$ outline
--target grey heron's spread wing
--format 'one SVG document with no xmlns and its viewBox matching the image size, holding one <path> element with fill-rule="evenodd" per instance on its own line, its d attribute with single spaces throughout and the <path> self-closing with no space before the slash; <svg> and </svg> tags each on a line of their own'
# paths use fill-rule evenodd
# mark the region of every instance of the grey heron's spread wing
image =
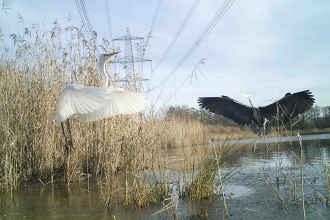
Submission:
<svg viewBox="0 0 330 220">
<path fill-rule="evenodd" d="M 226 96 L 222 96 L 220 97 L 202 97 L 198 98 L 198 102 L 199 106 L 208 110 L 211 112 L 221 115 L 232 120 L 238 124 L 243 125 L 248 125 L 250 124 L 252 120 L 254 120 L 252 108 Z"/>
<path fill-rule="evenodd" d="M 283 98 L 276 102 L 264 107 L 260 107 L 260 111 L 262 115 L 268 119 L 273 126 L 275 125 L 276 119 L 278 119 L 284 124 L 288 123 L 291 120 L 300 114 L 304 113 L 312 107 L 314 103 L 315 98 L 314 100 L 312 93 L 308 90 L 303 91 L 292 94 L 288 92 Z"/>
</svg>

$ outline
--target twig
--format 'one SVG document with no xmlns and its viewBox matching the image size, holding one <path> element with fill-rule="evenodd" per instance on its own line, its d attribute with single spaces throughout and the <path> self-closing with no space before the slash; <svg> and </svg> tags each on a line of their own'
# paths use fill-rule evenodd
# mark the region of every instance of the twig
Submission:
<svg viewBox="0 0 330 220">
<path fill-rule="evenodd" d="M 303 163 L 303 150 L 301 138 L 300 134 L 298 132 L 298 137 L 300 145 L 300 161 L 301 177 L 301 182 L 302 198 L 302 202 L 303 210 L 304 220 L 306 219 L 305 201 L 304 186 L 304 177 L 303 168 L 304 170 Z"/>
</svg>

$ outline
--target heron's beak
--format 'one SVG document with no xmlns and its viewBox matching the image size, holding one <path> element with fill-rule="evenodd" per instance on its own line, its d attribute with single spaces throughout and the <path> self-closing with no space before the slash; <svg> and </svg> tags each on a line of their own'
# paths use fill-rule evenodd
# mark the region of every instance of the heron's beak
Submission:
<svg viewBox="0 0 330 220">
<path fill-rule="evenodd" d="M 110 57 L 119 53 L 121 52 L 119 51 L 115 52 L 103 54 L 105 55 L 103 56 Z"/>
</svg>

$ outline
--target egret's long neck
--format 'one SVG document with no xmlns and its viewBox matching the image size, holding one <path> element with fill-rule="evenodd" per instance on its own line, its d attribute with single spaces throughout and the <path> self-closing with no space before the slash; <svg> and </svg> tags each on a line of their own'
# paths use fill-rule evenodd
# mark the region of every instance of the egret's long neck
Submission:
<svg viewBox="0 0 330 220">
<path fill-rule="evenodd" d="M 98 65 L 99 72 L 101 75 L 103 79 L 103 83 L 102 87 L 107 87 L 108 85 L 108 78 L 109 78 L 106 72 L 105 71 L 105 62 L 100 62 Z"/>
</svg>

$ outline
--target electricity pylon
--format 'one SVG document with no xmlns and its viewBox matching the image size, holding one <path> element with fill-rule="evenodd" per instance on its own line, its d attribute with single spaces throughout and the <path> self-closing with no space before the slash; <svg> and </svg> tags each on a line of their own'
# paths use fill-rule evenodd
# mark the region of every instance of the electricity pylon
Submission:
<svg viewBox="0 0 330 220">
<path fill-rule="evenodd" d="M 125 83 L 125 89 L 132 91 L 142 91 L 143 89 L 142 85 L 142 81 L 146 81 L 149 79 L 146 79 L 140 76 L 139 77 L 137 73 L 135 73 L 134 64 L 136 62 L 143 62 L 150 61 L 152 60 L 145 59 L 142 57 L 137 57 L 133 56 L 132 44 L 132 40 L 143 40 L 143 37 L 141 37 L 131 36 L 129 28 L 127 26 L 125 36 L 120 37 L 113 40 L 114 41 L 125 41 L 125 57 L 122 57 L 112 62 L 116 63 L 120 63 L 123 65 L 126 72 L 126 76 L 125 77 L 118 80 L 116 81 L 120 81 Z"/>
</svg>

